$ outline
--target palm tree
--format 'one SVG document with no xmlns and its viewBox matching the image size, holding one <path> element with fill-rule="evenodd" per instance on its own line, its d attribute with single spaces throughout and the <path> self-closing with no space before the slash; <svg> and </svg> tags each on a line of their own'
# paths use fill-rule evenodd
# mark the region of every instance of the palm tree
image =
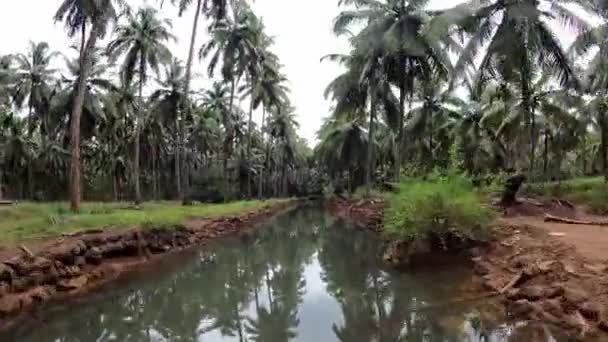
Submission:
<svg viewBox="0 0 608 342">
<path fill-rule="evenodd" d="M 149 7 L 140 9 L 135 16 L 130 16 L 127 24 L 119 26 L 116 30 L 116 38 L 108 46 L 108 54 L 115 59 L 124 55 L 124 59 L 121 69 L 122 76 L 128 85 L 137 74 L 139 85 L 139 97 L 138 116 L 136 120 L 135 135 L 134 175 L 135 197 L 135 203 L 138 204 L 142 202 L 140 184 L 140 135 L 145 120 L 144 113 L 144 104 L 143 89 L 149 77 L 149 69 L 160 75 L 160 66 L 164 62 L 168 62 L 171 57 L 171 52 L 165 44 L 170 40 L 176 39 L 169 31 L 173 24 L 167 19 L 159 19 L 157 10 Z"/>
<path fill-rule="evenodd" d="M 185 81 L 184 66 L 179 60 L 174 59 L 171 64 L 167 65 L 163 77 L 157 80 L 159 87 L 150 97 L 152 115 L 161 128 L 174 127 L 174 147 L 176 161 L 175 166 L 175 176 L 179 180 L 183 173 L 180 165 L 181 156 L 185 155 L 180 149 L 180 136 L 179 131 L 181 128 L 179 124 L 180 120 L 180 115 L 186 103 L 183 84 Z M 181 192 L 180 181 L 176 182 L 178 198 L 182 196 Z"/>
<path fill-rule="evenodd" d="M 606 70 L 608 70 L 608 60 L 606 56 L 608 52 L 608 24 L 605 23 L 597 27 L 589 29 L 581 34 L 574 42 L 571 47 L 571 52 L 574 57 L 590 57 L 584 76 L 586 92 L 594 97 L 587 107 L 596 115 L 595 121 L 600 133 L 600 151 L 602 167 L 606 182 L 608 182 L 608 121 L 607 117 L 608 105 L 606 98 L 608 94 L 608 79 L 606 76 Z M 593 55 L 589 56 L 589 53 L 594 46 L 598 51 L 592 51 Z"/>
<path fill-rule="evenodd" d="M 209 58 L 208 72 L 211 77 L 215 72 L 218 62 L 222 63 L 221 73 L 224 79 L 230 81 L 231 86 L 230 103 L 229 107 L 231 112 L 235 112 L 234 105 L 235 90 L 236 92 L 239 80 L 249 67 L 253 65 L 259 60 L 257 48 L 258 46 L 260 31 L 258 30 L 257 17 L 252 13 L 247 4 L 242 1 L 236 1 L 232 3 L 233 17 L 214 22 L 209 28 L 211 35 L 210 41 L 202 46 L 199 52 L 199 58 Z M 230 145 L 234 135 L 230 129 L 226 135 L 226 139 L 225 146 Z M 226 149 L 224 157 L 224 167 L 227 171 L 228 160 L 230 156 L 230 149 Z"/>
<path fill-rule="evenodd" d="M 457 23 L 464 32 L 469 33 L 469 38 L 455 66 L 455 74 L 462 75 L 481 55 L 481 60 L 475 82 L 479 90 L 486 82 L 499 76 L 509 82 L 516 82 L 519 86 L 522 98 L 522 107 L 529 121 L 530 143 L 530 173 L 534 172 L 535 165 L 536 143 L 534 137 L 536 126 L 531 90 L 531 83 L 534 79 L 534 73 L 537 66 L 541 67 L 543 71 L 554 75 L 561 86 L 579 86 L 569 59 L 563 49 L 557 37 L 547 23 L 556 17 L 562 25 L 579 32 L 587 28 L 588 24 L 564 6 L 564 2 L 550 1 L 547 11 L 538 1 L 516 1 L 476 2 L 472 1 L 448 11 L 437 17 L 430 26 L 438 33 Z M 571 3 L 579 3 L 585 5 L 583 1 L 567 1 Z"/>
<path fill-rule="evenodd" d="M 27 103 L 28 113 L 29 130 L 33 131 L 34 109 L 39 120 L 40 116 L 45 114 L 44 111 L 48 111 L 48 98 L 50 90 L 50 84 L 53 80 L 56 70 L 50 68 L 50 62 L 59 54 L 56 52 L 51 52 L 48 43 L 44 42 L 36 43 L 30 42 L 29 50 L 27 54 L 17 54 L 15 57 L 17 68 L 15 75 L 13 93 L 14 103 L 19 110 Z"/>
<path fill-rule="evenodd" d="M 451 63 L 447 51 L 459 51 L 460 46 L 449 37 L 439 39 L 422 35 L 422 29 L 429 21 L 433 13 L 424 9 L 429 1 L 391 0 L 374 1 L 358 0 L 342 0 L 338 3 L 345 5 L 355 5 L 355 9 L 351 9 L 341 12 L 335 21 L 334 32 L 340 34 L 347 32 L 349 27 L 353 24 L 365 22 L 364 34 L 360 34 L 355 40 L 372 39 L 365 42 L 375 49 L 381 49 L 386 60 L 384 64 L 388 67 L 387 76 L 399 87 L 399 115 L 396 129 L 398 136 L 398 149 L 396 156 L 394 175 L 397 179 L 400 173 L 402 153 L 404 146 L 404 130 L 406 93 L 409 93 L 410 110 L 413 98 L 415 79 L 429 74 L 432 69 L 445 74 L 451 69 Z"/>
<path fill-rule="evenodd" d="M 80 120 L 84 101 L 85 87 L 85 81 L 88 77 L 89 68 L 91 63 L 91 56 L 97 44 L 97 40 L 105 35 L 109 23 L 116 20 L 118 16 L 118 7 L 124 11 L 130 10 L 124 0 L 63 0 L 54 17 L 55 21 L 64 21 L 69 38 L 81 33 L 80 56 L 79 60 L 81 75 L 78 85 L 78 90 L 73 105 L 70 132 L 71 155 L 70 170 L 70 186 L 71 208 L 75 213 L 80 210 L 81 195 L 80 152 Z M 87 29 L 90 25 L 90 30 L 87 39 Z"/>
<path fill-rule="evenodd" d="M 56 70 L 49 67 L 52 60 L 59 53 L 50 51 L 48 43 L 44 42 L 36 43 L 30 42 L 29 50 L 27 54 L 16 54 L 15 59 L 17 65 L 12 92 L 13 101 L 17 109 L 22 109 L 25 103 L 27 103 L 28 112 L 27 121 L 27 130 L 30 137 L 34 130 L 34 119 L 40 120 L 42 115 L 46 115 L 48 118 L 50 89 L 49 83 L 51 83 Z M 29 195 L 33 199 L 34 191 L 32 164 L 30 160 L 27 164 Z M 43 125 L 43 129 L 48 129 L 47 125 Z M 34 117 L 34 109 L 36 117 Z"/>
<path fill-rule="evenodd" d="M 200 15 L 205 12 L 216 20 L 220 20 L 224 18 L 226 11 L 227 4 L 226 0 L 170 0 L 173 5 L 177 4 L 179 8 L 179 16 L 181 17 L 188 8 L 195 2 L 196 2 L 188 55 L 186 66 L 183 92 L 186 96 L 185 101 L 187 100 L 185 117 L 190 117 L 192 108 L 191 105 L 192 101 L 188 101 L 190 96 L 190 89 L 192 74 L 192 68 L 194 56 L 194 49 L 196 44 Z M 184 167 L 177 176 L 177 190 L 179 199 L 183 199 L 183 195 L 186 190 L 187 182 L 184 180 L 182 185 L 180 180 L 185 178 Z M 178 118 L 178 121 L 181 125 L 178 139 L 179 145 L 183 148 L 185 141 L 185 121 Z M 185 152 L 183 150 L 176 156 L 176 169 L 180 169 L 180 153 L 183 158 Z"/>
</svg>

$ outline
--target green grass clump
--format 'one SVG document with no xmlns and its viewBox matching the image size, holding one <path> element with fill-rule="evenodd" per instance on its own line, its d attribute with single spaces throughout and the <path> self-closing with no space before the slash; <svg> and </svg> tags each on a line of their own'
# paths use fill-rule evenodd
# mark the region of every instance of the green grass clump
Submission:
<svg viewBox="0 0 608 342">
<path fill-rule="evenodd" d="M 444 177 L 437 177 L 425 180 L 413 179 L 402 182 L 397 193 L 389 196 L 389 204 L 385 214 L 385 228 L 387 233 L 396 238 L 412 240 L 423 239 L 431 237 L 446 237 L 454 234 L 464 238 L 476 239 L 484 235 L 483 227 L 493 220 L 493 211 L 483 205 L 482 197 L 476 192 L 470 180 L 462 176 L 453 175 Z"/>
<path fill-rule="evenodd" d="M 167 226 L 183 224 L 194 218 L 210 218 L 247 212 L 259 209 L 282 200 L 270 200 L 268 201 L 246 201 L 221 204 L 209 204 L 190 206 L 183 206 L 177 202 L 151 202 L 143 204 L 140 208 L 134 208 L 130 203 L 83 203 L 80 214 L 72 214 L 69 210 L 69 204 L 63 202 L 57 203 L 22 203 L 5 207 L 0 207 L 0 244 L 13 243 L 23 240 L 55 236 L 66 233 L 104 228 L 120 229 L 131 228 L 136 226 L 149 227 Z"/>
<path fill-rule="evenodd" d="M 534 183 L 526 186 L 525 191 L 527 194 L 539 197 L 544 197 L 565 199 L 577 204 L 585 206 L 590 211 L 595 214 L 604 215 L 608 214 L 608 184 L 606 184 L 603 177 L 594 177 L 592 178 L 580 178 L 559 182 Z"/>
</svg>

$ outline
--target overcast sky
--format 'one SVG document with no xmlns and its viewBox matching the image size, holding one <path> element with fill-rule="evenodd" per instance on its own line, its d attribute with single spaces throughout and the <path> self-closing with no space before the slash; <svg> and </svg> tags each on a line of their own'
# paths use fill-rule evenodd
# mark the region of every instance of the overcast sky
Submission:
<svg viewBox="0 0 608 342">
<path fill-rule="evenodd" d="M 325 86 L 340 72 L 340 68 L 330 62 L 320 62 L 320 58 L 328 53 L 348 52 L 348 46 L 345 40 L 334 37 L 331 28 L 333 19 L 339 12 L 337 5 L 338 0 L 256 0 L 253 4 L 256 13 L 263 18 L 269 34 L 275 37 L 276 43 L 273 49 L 285 66 L 284 70 L 290 82 L 292 104 L 296 105 L 301 135 L 313 143 L 322 118 L 328 115 L 330 104 L 322 97 Z M 0 39 L 0 54 L 24 52 L 30 40 L 48 42 L 53 50 L 68 53 L 68 47 L 74 43 L 67 38 L 62 23 L 55 24 L 52 18 L 62 0 L 3 0 L 0 9 L 0 31 L 3 35 Z M 177 15 L 177 9 L 165 3 L 162 14 L 172 20 L 174 25 L 173 33 L 180 39 L 173 47 L 173 53 L 182 60 L 186 60 L 193 13 L 186 13 L 181 19 Z M 451 7 L 464 1 L 460 0 L 432 0 L 430 7 L 435 8 Z M 135 8 L 146 4 L 157 7 L 156 0 L 126 0 Z M 204 64 L 197 61 L 193 72 L 206 76 Z M 207 38 L 201 28 L 196 49 Z M 560 35 L 567 45 L 572 40 L 568 34 Z M 258 112 L 256 120 L 260 120 Z"/>
</svg>

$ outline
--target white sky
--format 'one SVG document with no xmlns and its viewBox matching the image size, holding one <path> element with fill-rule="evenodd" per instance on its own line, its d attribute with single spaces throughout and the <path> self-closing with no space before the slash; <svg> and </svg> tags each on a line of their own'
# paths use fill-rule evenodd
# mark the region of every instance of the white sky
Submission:
<svg viewBox="0 0 608 342">
<path fill-rule="evenodd" d="M 320 62 L 320 58 L 326 54 L 339 52 L 344 53 L 348 52 L 348 46 L 345 40 L 336 38 L 331 31 L 333 19 L 340 11 L 337 6 L 338 0 L 254 0 L 253 6 L 257 14 L 263 18 L 269 34 L 275 37 L 276 44 L 273 50 L 285 66 L 284 70 L 290 82 L 292 104 L 296 105 L 301 135 L 313 143 L 322 118 L 328 115 L 330 105 L 323 97 L 324 88 L 340 71 L 340 67 L 330 62 Z M 24 52 L 30 40 L 48 42 L 53 50 L 68 53 L 68 47 L 74 43 L 68 39 L 61 23 L 55 24 L 52 18 L 62 0 L 3 0 L 0 10 L 0 54 Z M 166 2 L 162 12 L 166 17 L 172 19 L 174 26 L 173 33 L 179 40 L 172 49 L 174 54 L 182 60 L 186 59 L 193 15 L 192 10 L 179 19 L 176 8 Z M 452 7 L 464 0 L 431 0 L 431 8 Z M 156 0 L 127 0 L 134 8 L 146 4 L 157 6 Z M 197 60 L 193 72 L 206 77 L 206 66 Z M 198 36 L 197 49 L 206 38 L 204 21 Z M 566 34 L 563 42 L 567 46 L 571 40 Z M 261 120 L 261 113 L 256 113 L 257 120 Z"/>
</svg>

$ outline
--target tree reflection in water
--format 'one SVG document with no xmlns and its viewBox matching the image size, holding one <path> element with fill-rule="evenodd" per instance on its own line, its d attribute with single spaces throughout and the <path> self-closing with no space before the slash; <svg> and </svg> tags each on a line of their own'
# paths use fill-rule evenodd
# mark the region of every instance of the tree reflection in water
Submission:
<svg viewBox="0 0 608 342">
<path fill-rule="evenodd" d="M 504 320 L 489 303 L 469 302 L 456 303 L 455 299 L 472 295 L 465 290 L 471 275 L 466 265 L 458 264 L 437 270 L 398 273 L 384 269 L 380 259 L 381 243 L 377 236 L 353 228 L 344 222 L 336 221 L 320 209 L 310 208 L 295 211 L 275 219 L 253 233 L 219 242 L 210 247 L 214 262 L 209 262 L 196 252 L 169 259 L 149 272 L 132 276 L 91 298 L 45 308 L 0 339 L 6 341 L 228 341 L 276 342 L 313 340 L 350 342 L 441 341 L 548 341 L 548 335 L 543 329 L 521 328 L 500 324 Z"/>
</svg>

